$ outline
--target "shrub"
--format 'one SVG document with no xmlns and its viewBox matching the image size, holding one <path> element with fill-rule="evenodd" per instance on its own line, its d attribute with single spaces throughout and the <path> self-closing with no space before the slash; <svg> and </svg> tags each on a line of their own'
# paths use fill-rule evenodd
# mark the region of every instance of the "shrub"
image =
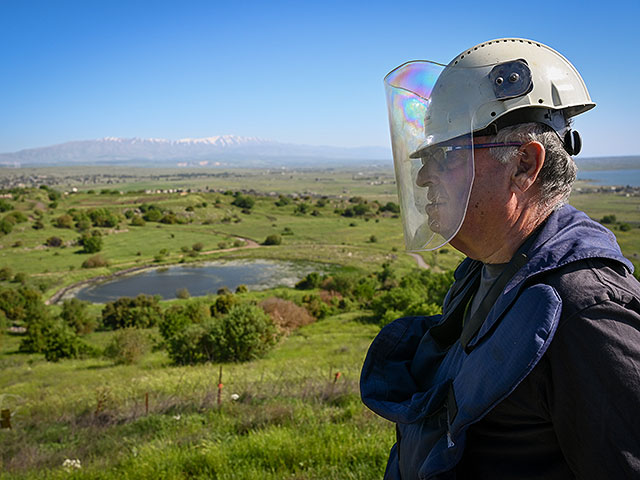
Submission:
<svg viewBox="0 0 640 480">
<path fill-rule="evenodd" d="M 263 245 L 280 245 L 282 241 L 280 235 L 276 234 L 272 234 L 268 236 L 267 236 L 263 243 Z"/>
<path fill-rule="evenodd" d="M 279 207 L 285 206 L 291 204 L 291 199 L 285 196 L 281 195 L 279 195 L 279 199 L 275 202 L 275 205 Z"/>
<path fill-rule="evenodd" d="M 275 326 L 282 332 L 287 334 L 302 326 L 312 323 L 315 319 L 306 309 L 297 305 L 293 302 L 275 297 L 270 297 L 260 302 L 259 305 L 271 318 Z"/>
<path fill-rule="evenodd" d="M 163 217 L 163 213 L 158 207 L 152 206 L 147 209 L 144 214 L 143 217 L 144 220 L 150 222 L 159 222 Z"/>
<path fill-rule="evenodd" d="M 296 283 L 295 288 L 301 290 L 305 290 L 317 288 L 321 285 L 322 281 L 322 277 L 319 273 L 315 272 L 310 272 L 312 273 L 307 274 L 303 279 Z"/>
<path fill-rule="evenodd" d="M 0 268 L 0 281 L 9 281 L 13 276 L 13 272 L 11 268 L 7 266 Z"/>
<path fill-rule="evenodd" d="M 612 214 L 610 215 L 606 215 L 599 221 L 603 224 L 615 224 L 616 222 L 616 215 Z"/>
<path fill-rule="evenodd" d="M 398 214 L 400 213 L 400 206 L 397 204 L 393 202 L 387 202 L 387 204 L 383 206 L 381 206 L 379 210 L 382 212 L 387 211 L 391 213 Z"/>
<path fill-rule="evenodd" d="M 62 306 L 62 310 L 60 314 L 61 319 L 78 334 L 83 335 L 94 331 L 97 326 L 97 319 L 90 315 L 88 311 L 89 302 L 83 301 L 76 298 L 63 300 Z"/>
<path fill-rule="evenodd" d="M 169 340 L 173 335 L 182 330 L 192 323 L 203 323 L 211 318 L 207 307 L 202 303 L 197 301 L 188 303 L 181 305 L 173 305 L 164 312 L 163 317 L 159 324 L 159 330 L 161 335 L 165 340 Z"/>
<path fill-rule="evenodd" d="M 142 356 L 148 352 L 150 348 L 148 335 L 143 331 L 137 328 L 129 327 L 120 330 L 116 332 L 104 351 L 104 355 L 108 358 L 113 360 L 117 364 L 133 364 L 138 362 Z"/>
<path fill-rule="evenodd" d="M 12 282 L 15 283 L 19 283 L 23 285 L 25 285 L 28 279 L 28 277 L 26 273 L 22 272 L 19 272 L 14 275 Z"/>
<path fill-rule="evenodd" d="M 65 358 L 76 358 L 84 354 L 92 353 L 92 349 L 82 342 L 71 328 L 60 321 L 54 323 L 52 328 L 48 331 L 44 350 L 45 360 L 55 362 Z"/>
<path fill-rule="evenodd" d="M 97 254 L 85 260 L 82 264 L 82 268 L 94 268 L 105 267 L 109 265 L 108 260 L 101 255 Z"/>
<path fill-rule="evenodd" d="M 369 238 L 369 243 L 376 243 L 378 241 L 376 236 L 375 235 L 371 235 Z"/>
<path fill-rule="evenodd" d="M 63 244 L 63 240 L 59 237 L 55 236 L 51 236 L 45 241 L 45 245 L 51 247 L 58 247 L 62 245 Z"/>
<path fill-rule="evenodd" d="M 620 223 L 619 226 L 620 231 L 625 231 L 623 232 L 629 231 L 632 229 L 631 225 L 627 223 Z"/>
<path fill-rule="evenodd" d="M 98 208 L 94 209 L 90 209 L 87 213 L 94 227 L 99 227 L 112 228 L 117 226 L 119 222 L 119 217 L 105 208 Z"/>
<path fill-rule="evenodd" d="M 63 214 L 55 219 L 54 222 L 54 226 L 57 228 L 65 228 L 72 229 L 74 225 L 72 216 L 68 214 Z"/>
<path fill-rule="evenodd" d="M 192 249 L 195 251 L 199 252 L 203 250 L 204 246 L 202 242 L 197 242 L 192 245 Z"/>
<path fill-rule="evenodd" d="M 42 229 L 45 227 L 44 224 L 41 219 L 37 219 L 32 226 L 33 229 L 38 230 Z"/>
<path fill-rule="evenodd" d="M 3 218 L 0 222 L 0 233 L 7 235 L 7 234 L 11 233 L 12 229 L 13 229 L 14 223 L 9 220 L 5 218 Z"/>
<path fill-rule="evenodd" d="M 304 307 L 311 315 L 317 319 L 321 319 L 333 313 L 333 309 L 318 296 L 320 295 L 310 294 L 311 295 L 306 295 L 302 298 L 302 302 Z"/>
<path fill-rule="evenodd" d="M 181 299 L 187 299 L 191 297 L 190 293 L 187 288 L 186 288 L 182 287 L 184 288 L 179 288 L 176 292 L 176 298 Z"/>
<path fill-rule="evenodd" d="M 248 361 L 262 356 L 277 342 L 277 331 L 271 319 L 263 310 L 256 306 L 247 304 L 233 306 L 228 314 L 210 323 L 203 340 L 203 345 L 208 346 L 213 361 L 225 362 L 229 361 L 236 362 Z"/>
<path fill-rule="evenodd" d="M 235 198 L 233 202 L 231 202 L 232 205 L 237 206 L 243 209 L 249 210 L 254 206 L 255 202 L 254 198 L 250 196 L 244 196 L 240 194 L 238 194 Z"/>
<path fill-rule="evenodd" d="M 294 214 L 298 214 L 303 215 L 307 213 L 308 213 L 311 208 L 312 207 L 308 204 L 303 202 L 298 204 L 297 204 L 295 208 L 294 209 Z"/>
<path fill-rule="evenodd" d="M 162 317 L 161 310 L 158 303 L 158 298 L 150 295 L 141 294 L 134 298 L 122 297 L 115 301 L 107 303 L 102 311 L 102 322 L 105 328 L 112 329 L 131 327 L 146 328 L 154 326 Z"/>
<path fill-rule="evenodd" d="M 13 207 L 9 202 L 4 199 L 0 199 L 0 212 L 5 212 L 9 211 L 13 209 Z"/>
<path fill-rule="evenodd" d="M 238 298 L 229 292 L 227 293 L 219 294 L 214 303 L 210 308 L 211 316 L 218 317 L 228 313 L 232 307 L 236 305 L 240 302 Z"/>
<path fill-rule="evenodd" d="M 145 226 L 146 224 L 145 220 L 139 215 L 134 215 L 131 220 L 130 225 L 135 226 Z"/>
<path fill-rule="evenodd" d="M 237 294 L 247 293 L 248 291 L 247 285 L 241 284 L 237 286 L 235 292 Z"/>
<path fill-rule="evenodd" d="M 99 231 L 94 230 L 93 232 L 89 233 L 84 233 L 80 238 L 78 242 L 83 248 L 82 251 L 84 253 L 95 253 L 100 252 L 103 246 L 103 242 L 102 237 Z"/>
</svg>

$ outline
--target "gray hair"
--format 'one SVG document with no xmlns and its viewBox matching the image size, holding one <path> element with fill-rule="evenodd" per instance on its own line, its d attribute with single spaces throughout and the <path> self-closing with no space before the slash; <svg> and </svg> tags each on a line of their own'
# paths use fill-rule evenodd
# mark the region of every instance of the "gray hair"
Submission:
<svg viewBox="0 0 640 480">
<path fill-rule="evenodd" d="M 558 208 L 567 202 L 571 191 L 572 185 L 576 178 L 577 167 L 573 159 L 566 151 L 558 134 L 549 127 L 538 123 L 526 123 L 502 128 L 495 136 L 495 142 L 523 142 L 536 141 L 541 143 L 545 150 L 545 160 L 538 177 L 541 193 L 541 204 L 554 209 Z M 517 153 L 517 147 L 509 148 L 491 148 L 490 153 L 503 164 L 508 163 Z"/>
</svg>

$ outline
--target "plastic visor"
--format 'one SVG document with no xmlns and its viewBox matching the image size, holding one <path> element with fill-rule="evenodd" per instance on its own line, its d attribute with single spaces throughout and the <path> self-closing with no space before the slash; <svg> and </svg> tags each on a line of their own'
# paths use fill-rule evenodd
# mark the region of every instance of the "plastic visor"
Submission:
<svg viewBox="0 0 640 480">
<path fill-rule="evenodd" d="M 407 251 L 434 250 L 449 242 L 459 230 L 464 220 L 474 175 L 472 128 L 472 116 L 464 112 L 455 112 L 455 116 L 447 111 L 447 95 L 456 95 L 437 83 L 445 67 L 431 62 L 417 61 L 402 65 L 385 76 L 385 84 L 396 179 L 403 223 L 405 243 Z M 445 134 L 449 130 L 454 137 Z"/>
</svg>

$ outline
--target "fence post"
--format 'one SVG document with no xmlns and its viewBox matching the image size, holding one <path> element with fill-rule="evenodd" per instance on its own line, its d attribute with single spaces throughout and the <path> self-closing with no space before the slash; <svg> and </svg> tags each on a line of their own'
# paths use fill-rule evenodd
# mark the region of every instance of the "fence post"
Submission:
<svg viewBox="0 0 640 480">
<path fill-rule="evenodd" d="M 0 428 L 5 429 L 12 429 L 11 420 L 11 414 L 9 409 L 2 409 L 0 412 Z"/>
</svg>

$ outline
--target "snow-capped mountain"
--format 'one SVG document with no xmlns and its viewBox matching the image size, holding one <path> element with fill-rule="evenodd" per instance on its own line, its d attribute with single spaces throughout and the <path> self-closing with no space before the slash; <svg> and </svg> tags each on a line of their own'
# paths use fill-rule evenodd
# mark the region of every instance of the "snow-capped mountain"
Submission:
<svg viewBox="0 0 640 480">
<path fill-rule="evenodd" d="M 217 166 L 250 167 L 287 165 L 306 166 L 342 164 L 346 161 L 352 164 L 361 164 L 365 161 L 380 164 L 391 163 L 391 150 L 381 147 L 370 147 L 352 148 L 288 144 L 246 136 L 223 135 L 203 138 L 188 138 L 177 140 L 107 137 L 96 140 L 76 141 L 45 147 L 21 150 L 17 152 L 0 154 L 0 166 L 24 166 L 99 165 L 114 164 L 136 166 Z"/>
</svg>

